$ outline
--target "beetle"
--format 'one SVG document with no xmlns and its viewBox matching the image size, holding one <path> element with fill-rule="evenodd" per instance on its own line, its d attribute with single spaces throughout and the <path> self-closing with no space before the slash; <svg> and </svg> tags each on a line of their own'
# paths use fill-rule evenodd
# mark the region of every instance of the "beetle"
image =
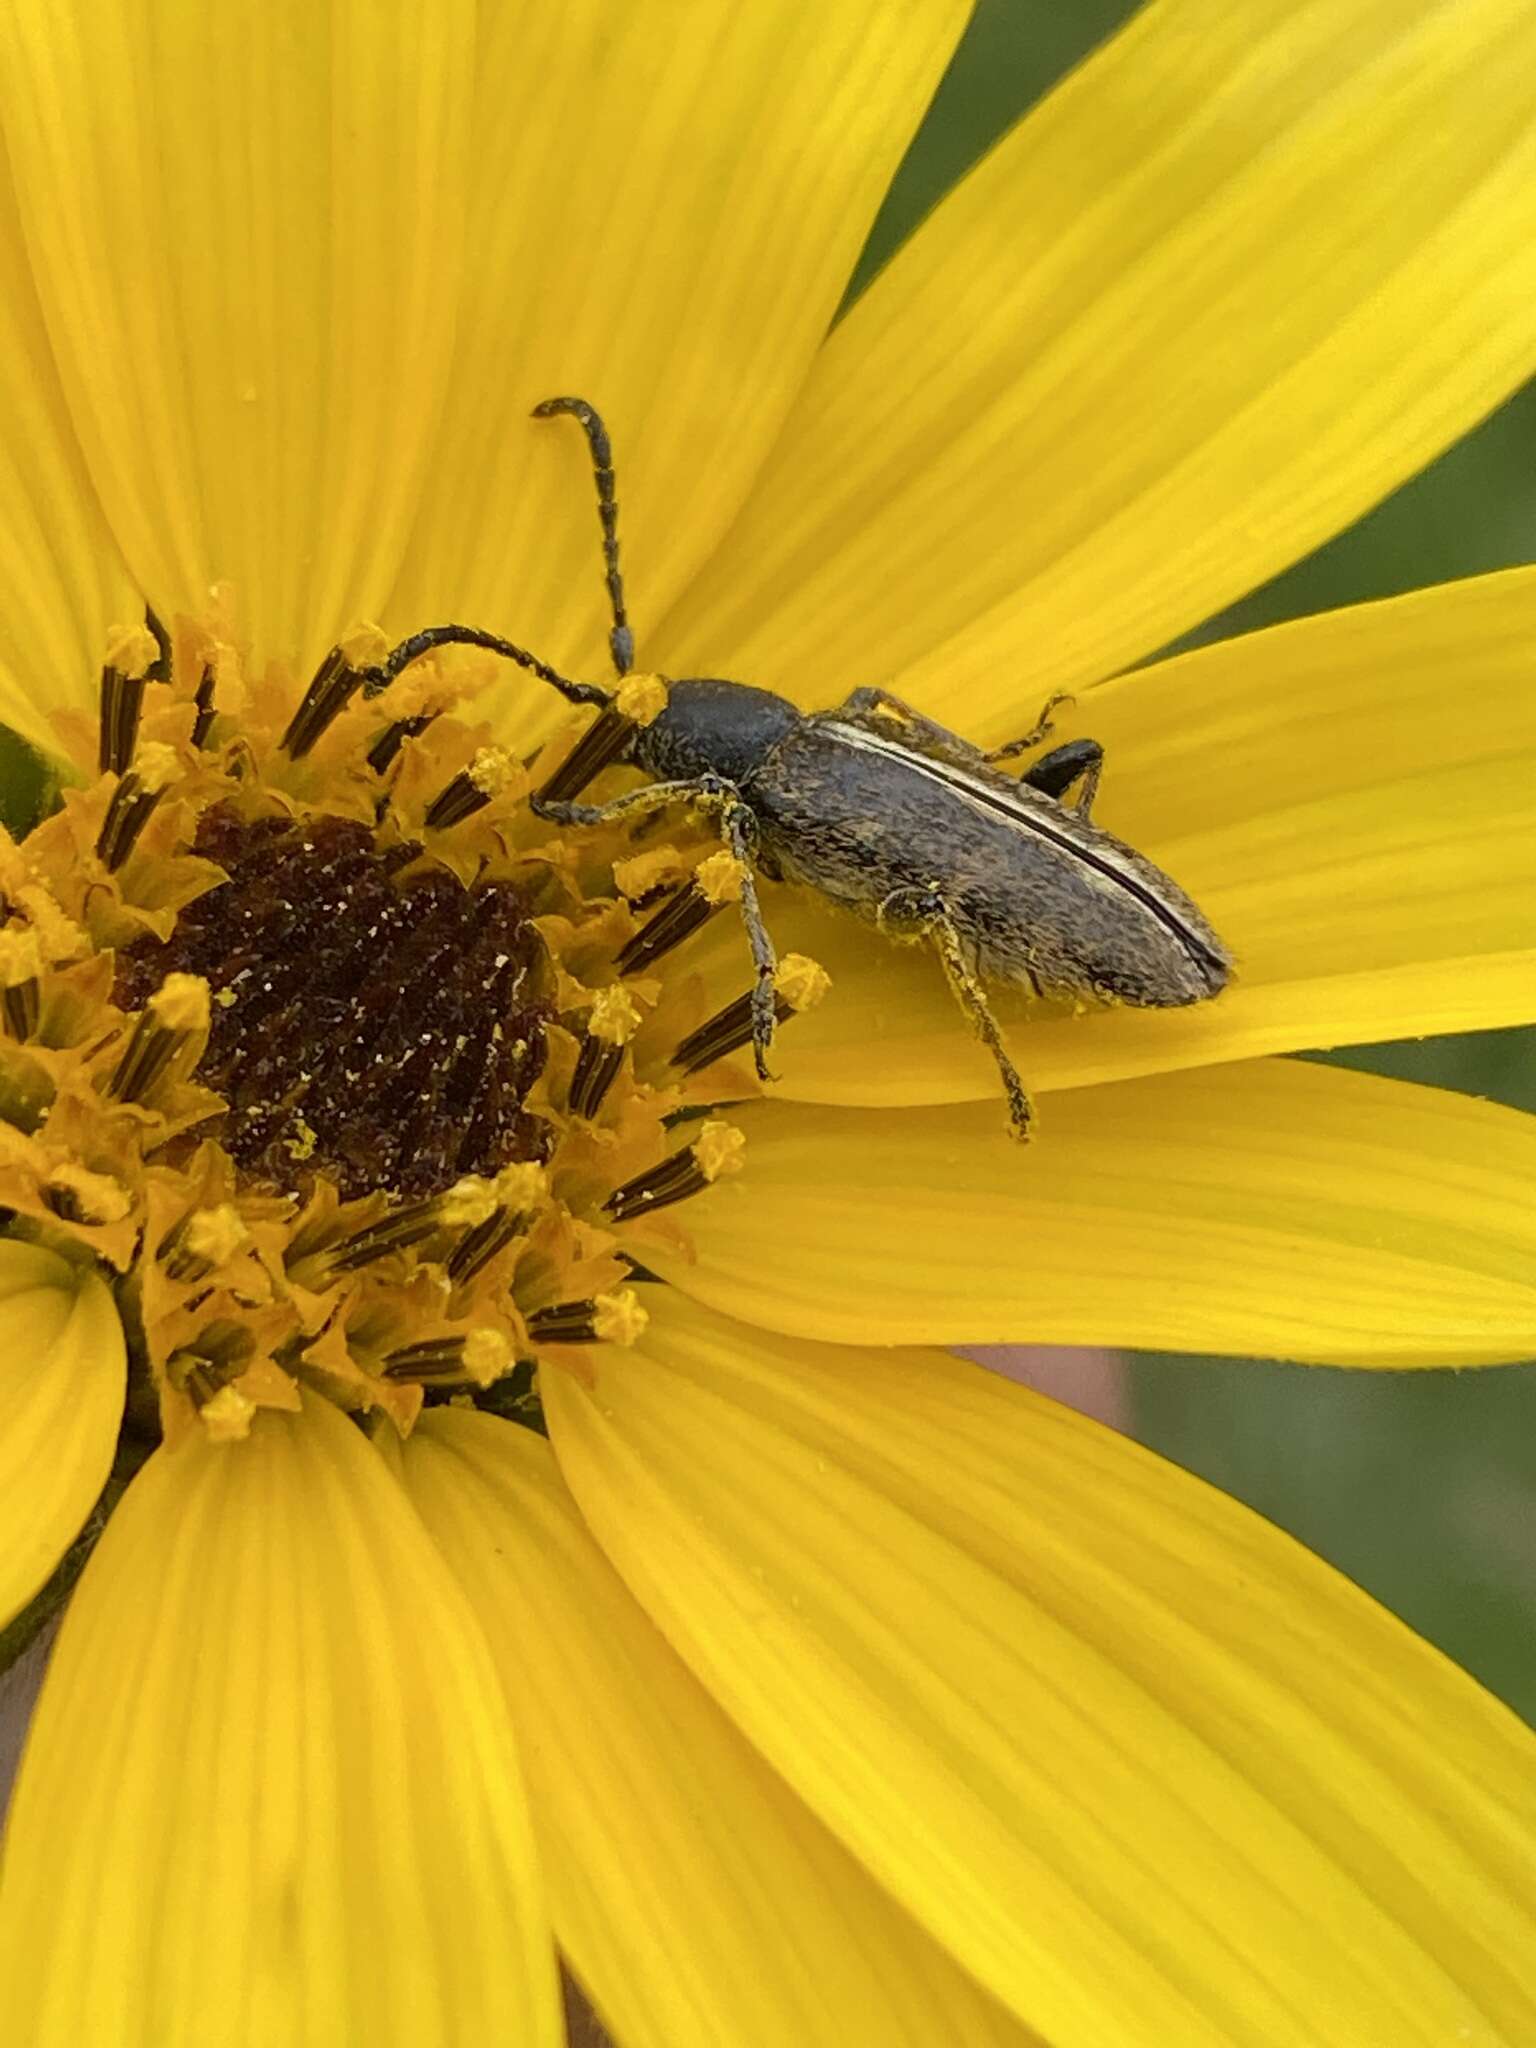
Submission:
<svg viewBox="0 0 1536 2048">
<path fill-rule="evenodd" d="M 457 643 L 486 647 L 531 670 L 574 702 L 600 705 L 601 714 L 532 800 L 536 814 L 566 826 L 602 825 L 685 803 L 708 813 L 741 866 L 741 910 L 756 969 L 750 1030 L 757 1072 L 766 1081 L 775 1024 L 775 953 L 761 910 L 753 875 L 806 885 L 899 940 L 931 943 L 958 1003 L 999 1067 L 1015 1136 L 1029 1136 L 1033 1111 L 987 998 L 988 982 L 1024 986 L 1036 993 L 1156 1008 L 1190 1005 L 1219 995 L 1231 976 L 1232 956 L 1192 899 L 1154 863 L 1096 823 L 1090 814 L 1103 769 L 1103 747 L 1083 737 L 1053 747 L 1017 776 L 998 765 L 1038 746 L 1051 731 L 1052 699 L 1027 733 L 989 753 L 878 687 L 859 687 L 834 709 L 806 713 L 770 689 L 721 678 L 670 681 L 663 709 L 646 724 L 624 715 L 615 692 L 564 677 L 521 647 L 478 629 L 447 624 L 413 635 L 362 678 L 370 695 L 431 648 Z M 584 399 L 557 396 L 534 408 L 535 417 L 574 416 L 586 435 L 597 489 L 614 670 L 623 679 L 633 668 L 634 646 L 620 571 L 612 446 L 600 416 Z M 597 772 L 615 761 L 637 767 L 651 781 L 602 805 L 573 801 Z"/>
</svg>

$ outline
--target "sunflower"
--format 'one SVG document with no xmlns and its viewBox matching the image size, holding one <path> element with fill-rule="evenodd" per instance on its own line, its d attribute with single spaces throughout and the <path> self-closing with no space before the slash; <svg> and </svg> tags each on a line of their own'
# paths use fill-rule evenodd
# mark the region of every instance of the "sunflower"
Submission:
<svg viewBox="0 0 1536 2048">
<path fill-rule="evenodd" d="M 1536 369 L 1536 7 L 1499 0 L 1161 0 L 1074 74 L 957 188 L 834 326 L 868 224 L 963 24 L 948 2 L 488 7 L 78 0 L 0 20 L 0 342 L 11 400 L 0 477 L 0 716 L 65 765 L 60 808 L 0 854 L 0 1585 L 7 1613 L 35 1613 L 109 1518 L 72 1594 L 28 1740 L 0 1868 L 0 2035 L 30 2044 L 556 2042 L 558 1950 L 620 2043 L 1524 2043 L 1536 2036 L 1534 1750 L 1515 1719 L 1351 1585 L 1251 1513 L 1122 1438 L 930 1345 L 1043 1340 L 1236 1351 L 1376 1367 L 1492 1363 L 1536 1351 L 1528 1118 L 1275 1053 L 1530 1019 L 1533 572 L 1517 571 L 1311 620 L 1126 672 L 1407 478 Z M 463 649 L 395 663 L 390 640 L 447 620 L 514 635 L 559 677 L 596 674 L 605 653 L 593 518 L 568 431 L 526 416 L 552 392 L 586 393 L 613 427 L 642 659 L 613 715 L 654 717 L 669 675 L 739 675 L 810 707 L 872 682 L 991 746 L 1060 690 L 1108 755 L 1101 814 L 1190 890 L 1238 955 L 1233 989 L 1185 1012 L 1004 1010 L 1040 1127 L 1024 1151 L 934 962 L 767 882 L 784 1079 L 764 1095 L 743 1057 L 742 862 L 685 815 L 648 834 L 552 827 L 529 808 L 583 730 L 555 689 Z"/>
</svg>

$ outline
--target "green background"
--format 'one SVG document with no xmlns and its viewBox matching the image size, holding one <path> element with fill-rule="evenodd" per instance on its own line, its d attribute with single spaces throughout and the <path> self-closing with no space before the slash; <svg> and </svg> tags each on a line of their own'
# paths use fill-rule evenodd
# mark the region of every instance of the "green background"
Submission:
<svg viewBox="0 0 1536 2048">
<path fill-rule="evenodd" d="M 1244 1499 L 1346 1571 L 1536 1723 L 1536 1367 L 1402 1374 L 1318 1370 L 1263 1362 L 1143 1355 L 1129 1361 L 1136 1434 L 1145 1442 Z M 1536 384 L 1350 530 L 1189 637 L 1190 643 L 1428 584 L 1536 560 Z M 1118 0 L 984 0 L 871 235 L 856 290 L 946 190 L 1034 100 L 1134 10 Z M 1522 1030 L 1372 1047 L 1334 1056 L 1338 1063 L 1490 1096 L 1536 1112 L 1536 1031 Z"/>
<path fill-rule="evenodd" d="M 1136 1432 L 1149 1444 L 1235 1493 L 1332 1559 L 1536 1722 L 1536 1368 L 1417 1374 L 1344 1373 L 1252 1362 L 1143 1356 L 1130 1361 Z M 1353 529 L 1201 630 L 1198 639 L 1536 558 L 1536 387 L 1531 387 Z M 855 291 L 949 186 L 1057 78 L 1132 11 L 1117 0 L 984 0 L 871 236 Z M 1364 1049 L 1342 1062 L 1487 1095 L 1536 1111 L 1536 1033 L 1509 1032 Z M 12 823 L 26 817 L 41 796 L 40 764 L 0 730 L 0 809 Z"/>
</svg>

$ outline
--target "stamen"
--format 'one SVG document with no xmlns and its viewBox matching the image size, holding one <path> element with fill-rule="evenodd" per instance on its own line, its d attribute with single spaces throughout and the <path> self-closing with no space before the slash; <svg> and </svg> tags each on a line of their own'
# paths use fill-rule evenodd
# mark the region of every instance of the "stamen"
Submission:
<svg viewBox="0 0 1536 2048">
<path fill-rule="evenodd" d="M 144 625 L 154 642 L 156 651 L 154 659 L 146 669 L 146 680 L 168 682 L 171 676 L 172 656 L 172 643 L 169 634 L 152 606 L 145 605 Z"/>
<path fill-rule="evenodd" d="M 173 972 L 153 996 L 139 1016 L 130 1040 L 104 1090 L 109 1100 L 141 1101 L 166 1073 L 176 1055 L 193 1039 L 206 1037 L 210 1016 L 209 984 L 199 976 Z"/>
<path fill-rule="evenodd" d="M 334 646 L 325 655 L 279 744 L 292 760 L 302 759 L 313 747 L 331 723 L 347 706 L 362 680 L 361 673 L 353 669 L 340 646 Z"/>
<path fill-rule="evenodd" d="M 182 1283 L 196 1282 L 230 1259 L 249 1242 L 249 1231 L 235 1206 L 227 1203 L 210 1208 L 191 1210 L 167 1233 L 156 1253 L 169 1278 Z"/>
<path fill-rule="evenodd" d="M 255 1335 L 249 1327 L 223 1318 L 200 1331 L 193 1342 L 174 1351 L 167 1362 L 167 1375 L 173 1385 L 180 1386 L 192 1401 L 215 1440 L 230 1440 L 247 1434 L 255 1405 L 229 1384 L 245 1370 L 255 1350 Z"/>
<path fill-rule="evenodd" d="M 600 991 L 592 1007 L 569 1090 L 568 1107 L 573 1114 L 590 1120 L 597 1112 L 623 1063 L 624 1049 L 640 1025 L 640 1013 L 628 991 L 617 983 Z"/>
<path fill-rule="evenodd" d="M 138 765 L 124 772 L 109 802 L 96 845 L 96 852 L 109 871 L 114 872 L 123 864 L 168 787 L 181 777 L 181 766 L 173 747 L 150 740 L 139 750 Z"/>
<path fill-rule="evenodd" d="M 499 1254 L 525 1226 L 531 1209 L 544 1198 L 547 1182 L 543 1168 L 532 1162 L 517 1162 L 502 1170 L 494 1184 L 498 1205 L 494 1212 L 472 1228 L 452 1251 L 445 1264 L 449 1279 L 456 1286 L 463 1286 Z"/>
<path fill-rule="evenodd" d="M 44 1199 L 51 1210 L 64 1221 L 81 1225 L 107 1225 L 121 1221 L 131 1211 L 132 1199 L 116 1180 L 107 1175 L 95 1173 L 82 1166 L 66 1163 L 53 1169 L 43 1190 Z"/>
<path fill-rule="evenodd" d="M 39 1024 L 41 1007 L 40 977 L 44 964 L 42 947 L 36 932 L 28 928 L 0 931 L 0 1009 L 8 1034 L 24 1043 L 36 1033 Z"/>
<path fill-rule="evenodd" d="M 750 1042 L 753 1032 L 753 992 L 749 991 L 733 1001 L 683 1039 L 670 1058 L 688 1076 Z M 830 985 L 830 976 L 814 961 L 800 954 L 788 954 L 778 964 L 775 975 L 774 1019 L 780 1023 L 821 1001 Z"/>
<path fill-rule="evenodd" d="M 624 755 L 637 731 L 650 724 L 666 704 L 667 690 L 663 678 L 645 675 L 627 677 L 616 693 L 612 704 L 605 707 L 537 793 L 537 801 L 567 801 L 576 796 L 597 774 Z"/>
<path fill-rule="evenodd" d="M 695 1142 L 620 1186 L 607 1200 L 603 1207 L 617 1225 L 654 1212 L 695 1195 L 718 1178 L 741 1171 L 746 1135 L 722 1120 L 708 1119 L 701 1127 Z"/>
<path fill-rule="evenodd" d="M 722 906 L 740 898 L 743 870 L 739 859 L 724 848 L 699 863 L 689 884 L 663 906 L 628 940 L 617 956 L 616 965 L 621 976 L 640 972 L 701 928 Z"/>
<path fill-rule="evenodd" d="M 425 822 L 430 828 L 445 829 L 464 821 L 514 784 L 522 772 L 517 762 L 501 747 L 484 747 L 477 752 L 467 767 L 452 778 L 426 811 Z"/>
<path fill-rule="evenodd" d="M 382 1368 L 384 1376 L 392 1379 L 468 1381 L 484 1389 L 504 1375 L 513 1362 L 512 1346 L 498 1330 L 483 1326 L 462 1334 L 437 1337 L 401 1346 L 386 1355 Z"/>
<path fill-rule="evenodd" d="M 123 772 L 132 756 L 145 684 L 143 678 L 128 678 L 114 667 L 105 666 L 101 674 L 98 767 L 100 773 Z"/>
<path fill-rule="evenodd" d="M 416 1244 L 438 1231 L 477 1227 L 495 1216 L 498 1206 L 494 1185 L 479 1176 L 465 1176 L 444 1192 L 397 1208 L 373 1224 L 345 1239 L 327 1254 L 327 1263 L 336 1270 L 353 1270 Z"/>
<path fill-rule="evenodd" d="M 382 776 L 393 763 L 406 739 L 420 736 L 432 723 L 437 713 L 425 713 L 412 717 L 398 719 L 384 729 L 368 753 L 367 760 L 376 773 Z"/>
<path fill-rule="evenodd" d="M 215 671 L 211 664 L 205 663 L 195 695 L 197 710 L 191 733 L 191 744 L 198 749 L 204 748 L 216 714 L 214 698 L 215 684 Z"/>
<path fill-rule="evenodd" d="M 563 1303 L 535 1312 L 528 1320 L 529 1337 L 541 1344 L 606 1342 L 628 1346 L 637 1341 L 648 1325 L 649 1315 L 632 1289 L 622 1289 L 615 1293 Z"/>
</svg>

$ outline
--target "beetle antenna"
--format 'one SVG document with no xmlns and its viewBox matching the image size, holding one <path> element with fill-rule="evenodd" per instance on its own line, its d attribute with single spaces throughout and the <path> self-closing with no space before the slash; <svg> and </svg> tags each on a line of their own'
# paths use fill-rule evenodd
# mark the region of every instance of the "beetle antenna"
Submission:
<svg viewBox="0 0 1536 2048">
<path fill-rule="evenodd" d="M 610 439 L 601 417 L 588 402 L 573 396 L 554 396 L 532 408 L 533 418 L 569 414 L 580 423 L 589 444 L 597 493 L 607 589 L 612 619 L 609 641 L 614 668 L 621 677 L 629 673 L 634 661 L 634 636 L 626 614 L 620 565 L 617 526 L 618 511 Z"/>
<path fill-rule="evenodd" d="M 408 666 L 439 647 L 454 645 L 472 646 L 490 651 L 533 673 L 573 703 L 607 705 L 612 701 L 612 693 L 600 686 L 569 679 L 514 643 L 481 629 L 452 623 L 423 629 L 397 645 L 380 663 L 357 671 L 366 698 L 376 696 Z"/>
</svg>

